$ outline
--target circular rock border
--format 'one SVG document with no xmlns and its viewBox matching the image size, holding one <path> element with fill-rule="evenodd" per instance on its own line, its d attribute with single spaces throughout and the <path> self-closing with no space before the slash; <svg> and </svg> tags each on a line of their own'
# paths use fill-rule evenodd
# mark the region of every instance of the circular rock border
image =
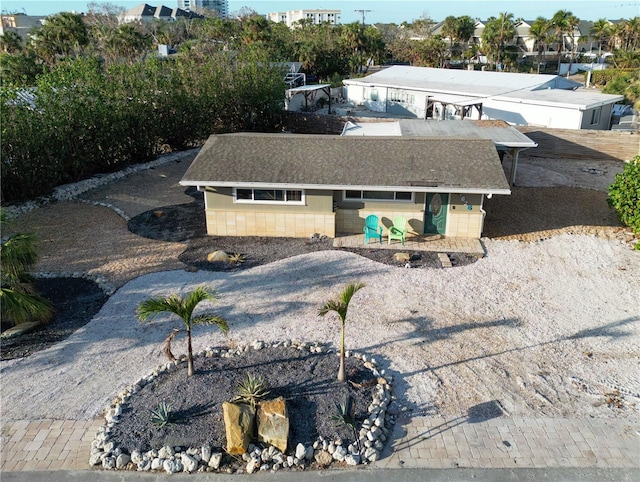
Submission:
<svg viewBox="0 0 640 482">
<path fill-rule="evenodd" d="M 335 462 L 343 462 L 349 465 L 367 464 L 378 460 L 395 422 L 395 417 L 387 412 L 388 406 L 395 399 L 391 385 L 393 377 L 380 368 L 374 357 L 354 352 L 346 352 L 345 356 L 352 356 L 362 361 L 365 368 L 369 369 L 377 380 L 373 399 L 367 410 L 369 415 L 362 423 L 359 433 L 359 441 L 364 453 L 359 453 L 355 442 L 345 446 L 342 440 L 327 440 L 321 437 L 310 446 L 298 444 L 293 453 L 287 456 L 271 445 L 264 449 L 252 444 L 242 458 L 246 465 L 235 473 L 252 473 L 256 471 L 277 471 L 282 469 L 305 470 L 313 462 L 324 468 Z M 176 361 L 164 364 L 121 391 L 111 404 L 105 409 L 105 422 L 99 429 L 91 445 L 89 465 L 112 470 L 163 471 L 167 473 L 186 472 L 234 472 L 234 468 L 221 466 L 223 452 L 213 453 L 210 446 L 194 447 L 174 447 L 166 446 L 142 453 L 136 450 L 129 454 L 125 453 L 110 436 L 112 427 L 118 423 L 124 407 L 137 392 L 165 372 L 180 369 L 188 361 L 185 354 Z M 267 343 L 257 340 L 238 348 L 220 349 L 212 347 L 194 354 L 194 357 L 229 357 L 240 356 L 249 349 L 257 350 L 282 347 L 292 347 L 312 353 L 330 352 L 334 351 L 319 343 L 287 341 Z"/>
</svg>

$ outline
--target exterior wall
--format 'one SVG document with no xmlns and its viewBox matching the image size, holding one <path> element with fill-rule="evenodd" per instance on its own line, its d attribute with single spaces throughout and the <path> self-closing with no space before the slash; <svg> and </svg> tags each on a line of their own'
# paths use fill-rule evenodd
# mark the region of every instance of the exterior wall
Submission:
<svg viewBox="0 0 640 482">
<path fill-rule="evenodd" d="M 467 194 L 463 195 L 455 193 L 449 195 L 449 203 L 447 217 L 447 221 L 446 236 L 454 237 L 473 238 L 480 238 L 482 233 L 485 214 L 484 210 L 482 209 L 483 195 L 475 194 Z M 464 195 L 465 201 L 461 200 Z M 467 209 L 469 205 L 472 209 Z"/>
<path fill-rule="evenodd" d="M 496 119 L 500 119 L 515 125 L 529 125 L 546 127 L 551 128 L 574 129 L 580 129 L 582 122 L 582 111 L 575 109 L 528 104 L 524 104 L 491 99 L 486 99 L 483 104 L 483 118 Z"/>
<path fill-rule="evenodd" d="M 240 203 L 233 203 L 232 188 L 221 188 L 205 190 L 205 207 L 207 231 L 208 235 L 231 236 L 303 237 L 308 237 L 316 233 L 335 238 L 335 215 L 333 211 L 332 191 L 325 191 L 305 192 L 305 205 L 287 205 Z"/>
<path fill-rule="evenodd" d="M 590 109 L 583 112 L 583 115 L 581 129 L 602 130 L 608 130 L 610 127 L 613 108 L 613 104 L 608 104 L 594 109 Z M 593 112 L 600 109 L 599 122 L 592 124 Z"/>
<path fill-rule="evenodd" d="M 424 233 L 424 213 L 425 197 L 424 193 L 414 193 L 414 202 L 386 202 L 366 201 L 362 202 L 344 201 L 342 191 L 334 193 L 334 202 L 337 207 L 336 212 L 336 233 L 343 234 L 360 234 L 364 225 L 366 217 L 372 214 L 377 215 L 383 228 L 383 236 L 388 235 L 388 229 L 393 223 L 393 218 L 397 216 L 405 217 L 408 222 L 408 233 L 416 235 Z"/>
</svg>

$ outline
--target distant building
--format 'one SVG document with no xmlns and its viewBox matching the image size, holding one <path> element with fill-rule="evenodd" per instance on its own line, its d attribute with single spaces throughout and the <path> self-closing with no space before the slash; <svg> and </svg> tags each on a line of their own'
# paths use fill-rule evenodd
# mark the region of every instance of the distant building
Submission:
<svg viewBox="0 0 640 482">
<path fill-rule="evenodd" d="M 206 9 L 217 12 L 220 18 L 228 18 L 228 0 L 178 0 L 178 7 L 187 11 L 202 13 L 202 10 Z"/>
<path fill-rule="evenodd" d="M 313 24 L 321 24 L 326 22 L 335 25 L 340 24 L 340 20 L 341 10 L 303 10 L 295 10 L 284 12 L 276 12 L 265 15 L 267 19 L 277 23 L 285 23 L 289 28 L 293 27 L 295 23 L 304 20 L 311 20 Z"/>
<path fill-rule="evenodd" d="M 164 6 L 157 7 L 146 4 L 141 4 L 121 14 L 118 19 L 120 24 L 138 22 L 146 22 L 156 20 L 174 21 L 179 18 L 193 19 L 194 18 L 203 18 L 203 16 L 197 13 L 188 11 L 178 8 L 171 9 L 171 8 Z"/>
<path fill-rule="evenodd" d="M 45 16 L 32 16 L 21 14 L 2 14 L 0 17 L 0 35 L 3 35 L 8 32 L 16 32 L 25 42 L 29 37 L 29 33 L 33 28 L 37 28 L 42 26 L 44 22 Z"/>
</svg>

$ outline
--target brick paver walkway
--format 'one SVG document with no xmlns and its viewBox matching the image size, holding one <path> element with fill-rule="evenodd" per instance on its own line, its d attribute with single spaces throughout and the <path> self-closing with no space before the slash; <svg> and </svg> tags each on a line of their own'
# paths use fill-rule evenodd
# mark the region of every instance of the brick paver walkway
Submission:
<svg viewBox="0 0 640 482">
<path fill-rule="evenodd" d="M 501 417 L 479 422 L 470 421 L 465 418 L 451 419 L 424 417 L 415 417 L 398 421 L 383 458 L 374 465 L 381 468 L 546 468 L 555 467 L 640 468 L 640 421 L 629 419 L 576 419 Z M 0 455 L 0 471 L 87 470 L 91 443 L 103 420 L 97 419 L 88 421 L 59 421 L 50 420 L 28 421 L 7 421 L 2 424 L 2 447 Z"/>
</svg>

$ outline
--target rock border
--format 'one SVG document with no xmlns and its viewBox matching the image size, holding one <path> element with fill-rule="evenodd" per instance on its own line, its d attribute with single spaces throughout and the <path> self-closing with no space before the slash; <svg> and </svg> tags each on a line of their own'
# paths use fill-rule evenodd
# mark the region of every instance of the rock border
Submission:
<svg viewBox="0 0 640 482">
<path fill-rule="evenodd" d="M 320 436 L 310 447 L 298 444 L 292 454 L 286 455 L 271 445 L 263 449 L 252 444 L 242 458 L 246 465 L 235 473 L 253 473 L 257 471 L 275 472 L 281 469 L 303 470 L 309 468 L 314 461 L 318 467 L 325 468 L 339 461 L 352 466 L 378 461 L 390 434 L 396 418 L 386 410 L 394 398 L 391 384 L 393 377 L 380 368 L 374 357 L 354 352 L 346 352 L 345 356 L 359 358 L 378 380 L 372 401 L 367 410 L 369 416 L 363 422 L 359 432 L 359 441 L 364 453 L 359 454 L 356 442 L 345 446 L 342 440 L 327 440 Z M 219 472 L 234 473 L 232 467 L 221 467 L 223 452 L 212 453 L 211 446 L 193 447 L 174 447 L 166 446 L 143 453 L 135 450 L 130 454 L 125 453 L 110 436 L 112 427 L 118 423 L 124 407 L 137 392 L 165 372 L 184 368 L 187 358 L 184 354 L 179 360 L 161 365 L 144 377 L 122 390 L 104 412 L 105 423 L 101 425 L 91 445 L 89 466 L 94 467 L 100 465 L 103 469 L 112 470 L 163 471 L 167 473 L 186 472 Z M 251 343 L 237 348 L 210 348 L 196 353 L 193 357 L 220 357 L 224 358 L 240 356 L 249 349 L 257 350 L 282 347 L 292 347 L 312 353 L 332 353 L 332 349 L 319 343 L 288 341 L 266 343 L 257 339 Z"/>
</svg>

